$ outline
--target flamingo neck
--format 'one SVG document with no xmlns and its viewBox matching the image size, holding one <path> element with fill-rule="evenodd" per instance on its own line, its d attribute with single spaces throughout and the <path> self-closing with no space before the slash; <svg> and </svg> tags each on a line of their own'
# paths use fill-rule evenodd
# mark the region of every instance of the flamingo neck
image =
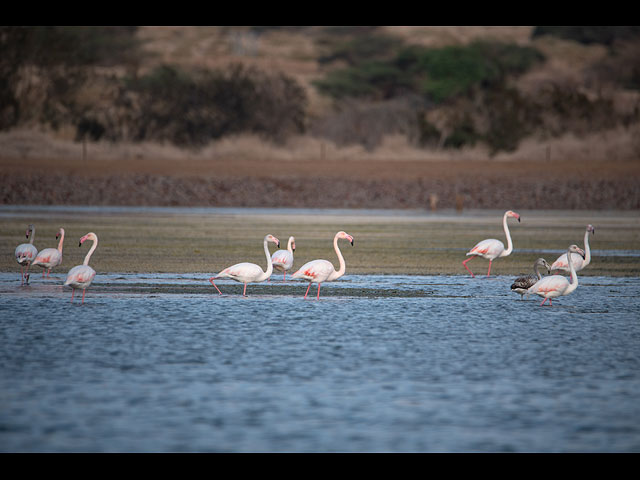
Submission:
<svg viewBox="0 0 640 480">
<path fill-rule="evenodd" d="M 542 277 L 539 271 L 539 266 L 536 262 L 536 264 L 534 264 L 534 272 L 538 279 L 539 280 L 541 280 Z"/>
<path fill-rule="evenodd" d="M 585 258 L 583 264 L 583 268 L 587 266 L 590 262 L 591 258 L 591 254 L 590 249 L 588 238 L 589 238 L 589 232 L 588 229 L 585 233 L 584 241 L 585 251 Z"/>
<path fill-rule="evenodd" d="M 98 241 L 97 237 L 93 240 L 93 244 L 92 246 L 85 257 L 84 262 L 83 260 L 83 265 L 87 266 L 89 263 L 90 258 L 93 253 L 97 247 Z"/>
<path fill-rule="evenodd" d="M 344 258 L 338 246 L 338 237 L 337 234 L 334 238 L 334 249 L 338 257 L 339 263 L 339 270 L 330 275 L 327 281 L 335 280 L 343 276 L 346 270 L 346 266 Z"/>
<path fill-rule="evenodd" d="M 570 270 L 571 281 L 569 286 L 565 292 L 565 295 L 570 293 L 574 291 L 578 286 L 578 279 L 577 274 L 573 265 L 572 257 L 570 251 L 567 252 L 567 257 Z"/>
<path fill-rule="evenodd" d="M 268 241 L 266 237 L 265 236 L 264 242 L 263 242 L 265 254 L 267 261 L 267 269 L 259 281 L 262 281 L 268 278 L 272 275 L 273 271 L 273 266 L 271 256 L 269 252 L 268 245 Z"/>
<path fill-rule="evenodd" d="M 35 227 L 33 227 L 30 234 L 30 238 L 29 243 L 32 244 L 33 244 L 35 235 Z"/>
<path fill-rule="evenodd" d="M 292 245 L 292 239 L 290 238 L 288 242 L 287 250 L 292 254 L 293 254 Z"/>
<path fill-rule="evenodd" d="M 507 221 L 507 215 L 505 212 L 503 219 L 503 226 L 507 241 L 507 249 L 503 251 L 500 255 L 500 257 L 508 256 L 511 252 L 512 254 L 513 246 L 512 241 Z"/>
<path fill-rule="evenodd" d="M 63 248 L 64 232 L 63 230 L 60 237 L 59 243 L 57 248 L 60 253 L 62 253 Z"/>
</svg>

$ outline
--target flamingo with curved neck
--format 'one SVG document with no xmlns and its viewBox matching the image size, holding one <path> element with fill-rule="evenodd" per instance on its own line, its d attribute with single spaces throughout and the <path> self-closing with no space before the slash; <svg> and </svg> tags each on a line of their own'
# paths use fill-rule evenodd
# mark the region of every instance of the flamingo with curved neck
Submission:
<svg viewBox="0 0 640 480">
<path fill-rule="evenodd" d="M 315 281 L 318 285 L 317 298 L 319 301 L 319 295 L 322 282 L 334 281 L 343 276 L 346 270 L 346 264 L 343 256 L 338 246 L 338 239 L 345 239 L 349 241 L 353 247 L 354 241 L 354 237 L 343 231 L 339 231 L 334 237 L 333 243 L 335 251 L 338 257 L 339 265 L 339 269 L 336 271 L 334 265 L 329 261 L 321 259 L 311 261 L 306 263 L 295 272 L 291 277 L 293 279 L 302 279 L 307 280 L 309 284 L 304 297 L 306 300 L 311 284 Z"/>
<path fill-rule="evenodd" d="M 14 253 L 17 262 L 21 267 L 21 285 L 28 283 L 29 277 L 29 268 L 39 252 L 33 244 L 35 235 L 35 227 L 33 224 L 29 224 L 26 233 L 26 238 L 30 240 L 29 243 L 24 243 L 17 246 Z M 26 272 L 24 267 L 26 264 Z"/>
<path fill-rule="evenodd" d="M 74 293 L 76 289 L 82 289 L 82 305 L 84 302 L 85 292 L 86 290 L 92 282 L 96 274 L 95 270 L 88 265 L 91 257 L 98 245 L 98 238 L 96 234 L 91 232 L 80 238 L 79 247 L 87 240 L 91 240 L 93 243 L 90 249 L 84 259 L 83 264 L 73 267 L 68 273 L 65 281 L 64 286 L 69 286 L 73 289 L 72 292 L 71 302 L 73 302 Z"/>
<path fill-rule="evenodd" d="M 527 294 L 535 294 L 545 298 L 540 305 L 541 307 L 548 298 L 550 307 L 552 304 L 552 298 L 568 295 L 578 288 L 578 278 L 572 260 L 569 265 L 570 269 L 570 282 L 564 275 L 553 275 L 542 278 L 527 290 Z M 572 258 L 572 253 L 576 253 L 584 259 L 585 255 L 584 251 L 575 245 L 570 245 L 567 252 L 568 258 Z"/>
<path fill-rule="evenodd" d="M 287 249 L 285 250 L 277 250 L 272 256 L 273 268 L 278 271 L 283 272 L 283 281 L 286 281 L 286 272 L 292 268 L 294 260 L 294 253 L 296 248 L 295 243 L 295 238 L 291 235 L 288 240 Z"/>
<path fill-rule="evenodd" d="M 584 247 L 585 257 L 583 258 L 577 253 L 572 254 L 571 257 L 573 266 L 576 271 L 580 271 L 590 264 L 591 258 L 591 254 L 589 242 L 589 233 L 595 235 L 595 229 L 592 224 L 587 225 L 584 237 Z M 569 272 L 570 271 L 567 259 L 567 254 L 563 253 L 551 266 L 551 270 L 557 270 Z"/>
<path fill-rule="evenodd" d="M 515 218 L 520 222 L 520 215 L 517 213 L 510 210 L 505 212 L 503 219 L 503 227 L 507 241 L 507 248 L 505 249 L 503 242 L 496 239 L 485 239 L 476 244 L 466 255 L 471 257 L 461 263 L 465 267 L 472 277 L 476 277 L 466 264 L 475 257 L 481 257 L 489 260 L 489 266 L 487 276 L 490 276 L 492 261 L 496 258 L 505 257 L 511 254 L 513 249 L 513 244 L 507 222 L 507 218 L 511 217 Z"/>
<path fill-rule="evenodd" d="M 43 278 L 45 278 L 45 270 L 46 272 L 46 278 L 48 278 L 52 268 L 56 267 L 62 263 L 62 254 L 64 238 L 65 233 L 64 228 L 60 228 L 56 235 L 56 239 L 59 239 L 58 248 L 46 248 L 40 251 L 31 265 L 37 265 L 43 268 Z"/>
<path fill-rule="evenodd" d="M 229 278 L 240 283 L 244 283 L 243 296 L 246 296 L 247 283 L 263 282 L 269 278 L 273 271 L 273 265 L 270 253 L 268 247 L 268 242 L 274 243 L 279 247 L 280 243 L 277 238 L 269 234 L 264 237 L 263 245 L 265 254 L 267 261 L 267 270 L 263 271 L 261 267 L 255 264 L 246 262 L 236 264 L 225 269 L 216 275 L 212 276 L 209 280 L 221 296 L 222 293 L 212 280 L 219 278 Z"/>
</svg>

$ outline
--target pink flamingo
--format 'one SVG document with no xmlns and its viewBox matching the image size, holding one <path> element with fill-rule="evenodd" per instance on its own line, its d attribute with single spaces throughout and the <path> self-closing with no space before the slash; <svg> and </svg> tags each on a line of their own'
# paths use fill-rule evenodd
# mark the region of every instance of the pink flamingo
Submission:
<svg viewBox="0 0 640 480">
<path fill-rule="evenodd" d="M 73 267 L 68 273 L 64 286 L 69 286 L 73 288 L 72 292 L 71 303 L 73 300 L 75 289 L 81 288 L 83 292 L 82 295 L 82 304 L 84 303 L 85 291 L 92 282 L 96 274 L 95 270 L 88 265 L 91 256 L 97 247 L 98 243 L 98 238 L 96 234 L 91 232 L 80 238 L 79 245 L 80 247 L 87 240 L 92 240 L 93 244 L 85 257 L 83 264 Z"/>
<path fill-rule="evenodd" d="M 548 298 L 550 307 L 552 304 L 552 298 L 568 295 L 578 287 L 578 278 L 572 261 L 570 264 L 570 274 L 571 282 L 565 276 L 559 275 L 553 275 L 542 278 L 527 290 L 527 294 L 536 294 L 545 298 L 540 305 L 541 307 Z M 569 258 L 573 258 L 572 253 L 578 254 L 584 259 L 585 255 L 584 251 L 575 245 L 570 245 L 567 252 Z"/>
<path fill-rule="evenodd" d="M 271 256 L 269 253 L 268 242 L 274 243 L 279 247 L 280 243 L 277 238 L 269 234 L 264 237 L 263 244 L 268 266 L 265 273 L 260 266 L 252 263 L 243 262 L 229 267 L 209 279 L 211 283 L 218 291 L 220 295 L 223 295 L 213 281 L 215 278 L 230 278 L 238 282 L 244 283 L 243 296 L 246 296 L 247 283 L 252 282 L 262 282 L 268 279 L 271 275 L 273 271 L 273 266 Z"/>
<path fill-rule="evenodd" d="M 29 276 L 28 270 L 31 264 L 38 254 L 37 250 L 33 243 L 35 235 L 35 228 L 33 224 L 29 224 L 26 233 L 26 238 L 30 239 L 29 243 L 24 243 L 17 246 L 14 253 L 16 260 L 21 266 L 21 285 L 24 285 L 25 279 L 28 284 Z M 26 264 L 26 271 L 23 269 Z"/>
<path fill-rule="evenodd" d="M 56 239 L 59 239 L 58 248 L 46 248 L 40 251 L 31 265 L 37 265 L 43 268 L 43 278 L 45 278 L 45 270 L 47 271 L 46 278 L 48 278 L 52 268 L 59 266 L 62 262 L 62 256 L 63 244 L 65 232 L 61 227 L 56 235 Z"/>
<path fill-rule="evenodd" d="M 466 255 L 471 257 L 461 263 L 468 270 L 472 277 L 476 277 L 466 264 L 471 260 L 477 256 L 485 258 L 489 260 L 489 267 L 487 277 L 490 276 L 490 272 L 493 259 L 510 255 L 513 249 L 512 241 L 507 223 L 507 218 L 510 217 L 516 218 L 520 223 L 520 215 L 517 213 L 510 210 L 505 212 L 503 219 L 503 227 L 506 235 L 508 246 L 506 250 L 503 243 L 503 242 L 496 239 L 485 239 L 476 244 Z"/>
<path fill-rule="evenodd" d="M 278 271 L 283 272 L 283 281 L 287 280 L 286 279 L 286 272 L 292 268 L 294 260 L 295 244 L 295 238 L 291 235 L 288 240 L 287 250 L 278 250 L 272 254 L 272 258 L 273 268 Z"/>
<path fill-rule="evenodd" d="M 584 258 L 576 253 L 572 254 L 572 263 L 574 268 L 577 272 L 585 268 L 591 262 L 591 255 L 589 241 L 589 233 L 595 234 L 595 229 L 591 224 L 587 225 L 584 237 L 584 250 L 585 254 Z M 551 266 L 551 270 L 569 271 L 569 266 L 567 260 L 567 254 L 563 253 Z"/>
<path fill-rule="evenodd" d="M 333 242 L 334 246 L 339 262 L 339 269 L 337 272 L 332 263 L 326 260 L 321 259 L 310 261 L 305 264 L 290 277 L 293 279 L 302 279 L 310 281 L 304 297 L 306 300 L 311 284 L 315 281 L 318 285 L 317 300 L 319 300 L 320 287 L 323 282 L 333 281 L 343 276 L 346 270 L 346 266 L 344 258 L 338 246 L 338 239 L 342 238 L 348 240 L 353 247 L 354 242 L 354 238 L 342 230 L 335 235 Z"/>
</svg>

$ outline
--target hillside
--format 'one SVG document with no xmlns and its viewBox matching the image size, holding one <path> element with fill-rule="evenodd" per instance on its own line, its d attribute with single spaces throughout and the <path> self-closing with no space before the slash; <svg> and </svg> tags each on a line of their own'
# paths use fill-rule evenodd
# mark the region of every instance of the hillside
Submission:
<svg viewBox="0 0 640 480">
<path fill-rule="evenodd" d="M 424 110 L 422 121 L 438 130 L 435 139 L 416 144 L 416 126 L 406 124 L 413 111 L 398 99 L 337 101 L 319 92 L 316 84 L 331 72 L 346 68 L 345 60 L 319 61 L 336 47 L 326 41 L 326 30 L 320 27 L 263 29 L 212 27 L 139 27 L 136 32 L 144 53 L 134 67 L 141 78 L 161 65 L 171 65 L 184 71 L 222 69 L 238 63 L 270 74 L 284 73 L 302 87 L 307 97 L 303 131 L 292 130 L 282 141 L 273 142 L 259 134 L 237 131 L 195 147 L 150 140 L 78 140 L 77 125 L 61 123 L 55 128 L 32 120 L 0 132 L 0 202 L 4 204 L 185 205 L 307 206 L 373 208 L 452 208 L 456 206 L 479 208 L 553 208 L 640 209 L 640 132 L 638 91 L 611 80 L 618 66 L 606 45 L 580 43 L 551 36 L 532 37 L 532 27 L 384 27 L 375 31 L 412 45 L 433 48 L 491 40 L 537 49 L 545 59 L 510 80 L 498 101 L 507 105 L 508 94 L 527 99 L 551 99 L 564 110 L 563 116 L 537 107 L 537 123 L 503 148 L 499 137 L 509 125 L 509 113 L 521 107 L 508 107 L 493 132 L 495 149 L 480 141 L 449 146 L 459 132 L 454 120 L 467 115 L 478 133 L 492 119 L 486 106 L 478 110 L 479 97 L 487 106 L 490 95 L 460 97 Z M 109 92 L 98 80 L 82 87 L 86 105 L 100 104 L 99 113 L 114 108 Z M 112 66 L 99 69 L 103 77 L 123 75 L 126 68 Z M 553 85 L 553 98 L 548 95 L 548 85 Z"/>
</svg>

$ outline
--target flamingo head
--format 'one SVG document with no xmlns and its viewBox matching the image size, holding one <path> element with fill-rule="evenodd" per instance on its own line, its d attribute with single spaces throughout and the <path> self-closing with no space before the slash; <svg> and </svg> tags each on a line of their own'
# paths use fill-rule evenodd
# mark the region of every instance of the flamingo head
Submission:
<svg viewBox="0 0 640 480">
<path fill-rule="evenodd" d="M 574 244 L 575 245 L 571 245 L 568 250 L 571 253 L 578 253 L 584 260 L 585 258 L 585 252 L 581 248 Z"/>
<path fill-rule="evenodd" d="M 87 240 L 91 240 L 95 241 L 97 240 L 97 236 L 92 232 L 89 233 L 80 238 L 79 245 L 80 246 Z"/>
<path fill-rule="evenodd" d="M 269 241 L 275 244 L 279 247 L 280 245 L 280 241 L 274 236 L 270 234 L 265 237 L 266 241 Z"/>
<path fill-rule="evenodd" d="M 536 265 L 547 269 L 548 273 L 551 273 L 551 267 L 548 263 L 544 258 L 538 258 L 536 262 Z"/>
<path fill-rule="evenodd" d="M 26 232 L 26 238 L 28 239 L 29 237 L 32 233 L 34 229 L 34 225 L 33 224 L 29 224 L 27 229 Z"/>
<path fill-rule="evenodd" d="M 588 226 L 587 224 L 587 231 L 590 232 L 595 235 L 595 227 L 594 229 L 593 225 L 589 224 Z"/>
<path fill-rule="evenodd" d="M 290 236 L 288 242 L 293 252 L 295 252 L 296 247 L 295 244 L 295 238 L 292 236 Z"/>
<path fill-rule="evenodd" d="M 520 215 L 517 213 L 513 211 L 510 210 L 505 213 L 505 214 L 507 217 L 511 217 L 516 218 L 520 223 Z"/>
<path fill-rule="evenodd" d="M 61 227 L 56 235 L 56 240 L 60 238 L 60 236 L 64 235 L 64 229 L 62 228 Z"/>
<path fill-rule="evenodd" d="M 353 247 L 354 243 L 354 237 L 343 231 L 341 231 L 337 233 L 336 237 L 348 240 L 351 244 Z"/>
</svg>

